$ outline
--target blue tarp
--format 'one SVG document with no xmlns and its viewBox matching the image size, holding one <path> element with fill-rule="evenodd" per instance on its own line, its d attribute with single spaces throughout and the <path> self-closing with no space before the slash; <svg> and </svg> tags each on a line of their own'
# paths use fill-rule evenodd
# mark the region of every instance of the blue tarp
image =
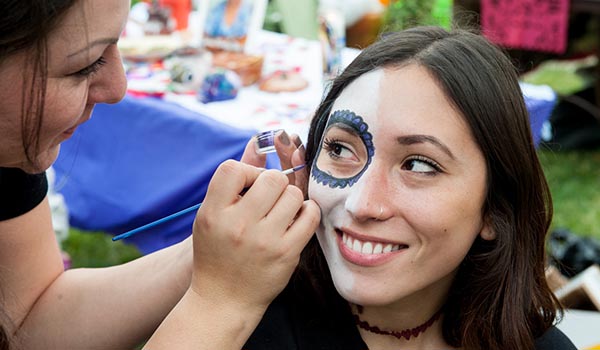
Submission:
<svg viewBox="0 0 600 350">
<path fill-rule="evenodd" d="M 91 121 L 80 126 L 72 138 L 63 143 L 59 157 L 55 165 L 57 190 L 64 195 L 70 215 L 70 225 L 83 230 L 104 231 L 113 234 L 119 234 L 201 202 L 205 196 L 208 184 L 218 165 L 226 159 L 240 159 L 247 142 L 256 131 L 235 128 L 171 103 L 156 99 L 126 96 L 124 100 L 114 105 L 96 105 Z M 173 244 L 189 236 L 195 212 L 176 219 L 130 237 L 126 241 L 134 244 L 145 254 Z M 269 158 L 267 167 L 276 167 L 276 158 Z"/>
</svg>

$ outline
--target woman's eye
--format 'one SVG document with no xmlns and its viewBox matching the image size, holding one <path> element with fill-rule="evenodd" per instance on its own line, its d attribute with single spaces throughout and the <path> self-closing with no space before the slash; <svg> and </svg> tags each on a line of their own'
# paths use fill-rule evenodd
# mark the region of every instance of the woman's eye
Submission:
<svg viewBox="0 0 600 350">
<path fill-rule="evenodd" d="M 402 167 L 405 171 L 406 170 L 419 173 L 424 173 L 433 175 L 442 171 L 439 165 L 431 160 L 419 158 L 413 158 L 406 161 Z"/>
<path fill-rule="evenodd" d="M 72 74 L 77 76 L 86 77 L 90 76 L 97 72 L 105 63 L 106 65 L 106 61 L 104 57 L 100 57 L 100 58 L 90 65 Z"/>
<path fill-rule="evenodd" d="M 337 159 L 349 159 L 356 158 L 353 152 L 347 147 L 343 145 L 339 141 L 333 140 L 325 140 L 324 144 L 324 148 L 331 157 Z"/>
</svg>

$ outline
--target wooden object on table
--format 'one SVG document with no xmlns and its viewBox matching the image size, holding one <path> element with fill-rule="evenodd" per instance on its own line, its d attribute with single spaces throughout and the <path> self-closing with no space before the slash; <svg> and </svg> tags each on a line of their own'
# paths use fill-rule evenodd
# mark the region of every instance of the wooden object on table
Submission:
<svg viewBox="0 0 600 350">
<path fill-rule="evenodd" d="M 591 265 L 587 269 L 573 277 L 564 285 L 556 290 L 555 289 L 555 294 L 564 306 L 568 308 L 591 308 L 596 310 L 600 310 L 600 267 L 597 265 Z"/>
<path fill-rule="evenodd" d="M 218 51 L 213 53 L 213 66 L 226 69 L 233 71 L 240 76 L 243 86 L 248 86 L 257 82 L 260 78 L 264 59 L 263 56 L 255 55 L 249 55 L 237 52 L 223 51 Z"/>
<path fill-rule="evenodd" d="M 294 92 L 299 91 L 304 89 L 308 86 L 308 82 L 298 71 L 292 70 L 287 71 L 276 71 L 261 81 L 259 85 L 259 89 L 263 91 L 275 93 L 282 92 Z"/>
</svg>

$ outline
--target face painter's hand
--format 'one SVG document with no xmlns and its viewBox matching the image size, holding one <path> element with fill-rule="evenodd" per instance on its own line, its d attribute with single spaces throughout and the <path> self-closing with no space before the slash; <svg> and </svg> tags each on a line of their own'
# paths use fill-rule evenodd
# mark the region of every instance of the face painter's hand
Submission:
<svg viewBox="0 0 600 350">
<path fill-rule="evenodd" d="M 296 146 L 296 149 L 292 152 L 291 159 L 291 166 L 294 167 L 301 165 L 306 165 L 306 167 L 301 170 L 297 171 L 290 175 L 294 176 L 293 178 L 287 177 L 290 179 L 290 183 L 292 183 L 296 186 L 301 189 L 305 199 L 309 198 L 308 197 L 308 186 L 309 168 L 306 162 L 305 155 L 306 151 L 304 146 L 300 138 L 297 134 L 292 134 L 291 138 Z"/>
<path fill-rule="evenodd" d="M 284 130 L 280 130 L 275 136 L 274 141 L 275 148 L 279 158 L 281 169 L 288 169 L 305 164 L 305 149 L 300 138 L 297 134 L 288 135 Z M 266 163 L 266 155 L 256 153 L 256 137 L 253 137 L 247 144 L 240 162 L 259 167 L 265 167 Z M 295 185 L 301 189 L 306 199 L 308 179 L 308 171 L 305 169 L 287 175 L 290 183 Z"/>
<path fill-rule="evenodd" d="M 253 136 L 247 143 L 240 161 L 243 163 L 251 165 L 255 167 L 261 168 L 265 168 L 266 164 L 266 154 L 260 154 L 256 152 L 256 136 Z"/>
<path fill-rule="evenodd" d="M 279 158 L 282 169 L 288 169 L 305 164 L 305 149 L 300 138 L 297 134 L 288 135 L 283 129 L 277 136 L 274 141 L 276 150 Z M 308 182 L 307 174 L 307 170 L 306 168 L 287 175 L 290 183 L 300 188 L 306 199 Z"/>
<path fill-rule="evenodd" d="M 223 300 L 266 308 L 275 297 L 286 285 L 299 260 L 300 253 L 316 229 L 320 218 L 319 207 L 312 201 L 304 201 L 302 193 L 297 187 L 289 185 L 287 177 L 276 170 L 262 170 L 236 161 L 226 161 L 219 167 L 210 183 L 207 194 L 194 223 L 193 237 L 194 241 L 194 271 L 192 279 L 192 288 L 200 295 L 222 302 Z M 248 189 L 243 196 L 238 195 L 246 188 Z"/>
</svg>

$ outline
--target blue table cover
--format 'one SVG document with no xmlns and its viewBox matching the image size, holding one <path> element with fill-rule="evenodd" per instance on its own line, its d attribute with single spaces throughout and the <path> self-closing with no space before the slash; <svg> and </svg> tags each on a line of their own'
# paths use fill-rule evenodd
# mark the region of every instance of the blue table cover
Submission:
<svg viewBox="0 0 600 350">
<path fill-rule="evenodd" d="M 113 105 L 96 105 L 92 119 L 80 126 L 72 138 L 63 143 L 60 154 L 55 164 L 57 190 L 64 196 L 69 212 L 71 226 L 84 230 L 103 231 L 116 235 L 148 223 L 203 201 L 210 180 L 218 165 L 227 159 L 240 159 L 246 144 L 256 130 L 238 129 L 174 104 L 157 99 L 126 96 L 120 103 Z M 136 245 L 142 253 L 146 254 L 181 241 L 190 234 L 195 213 L 193 212 L 135 235 L 125 240 Z M 268 157 L 267 168 L 278 167 L 276 157 Z"/>
</svg>

